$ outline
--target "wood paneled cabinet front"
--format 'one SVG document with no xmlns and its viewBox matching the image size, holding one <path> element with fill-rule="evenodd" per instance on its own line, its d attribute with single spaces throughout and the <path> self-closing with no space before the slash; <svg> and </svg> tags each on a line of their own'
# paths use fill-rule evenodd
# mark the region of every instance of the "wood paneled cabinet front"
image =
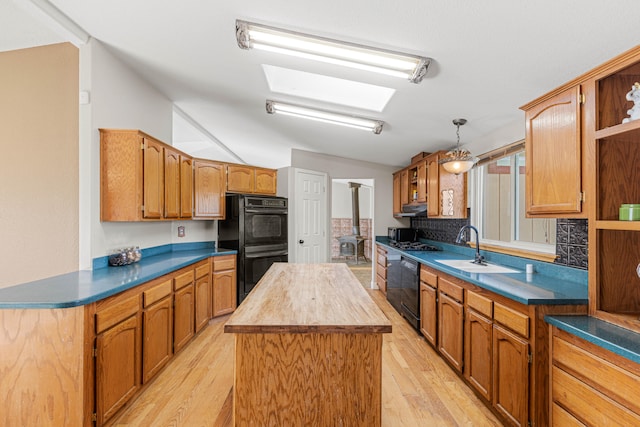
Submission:
<svg viewBox="0 0 640 427">
<path fill-rule="evenodd" d="M 493 398 L 492 402 L 495 409 L 514 425 L 524 427 L 528 426 L 529 414 L 529 345 L 528 341 L 498 324 L 493 324 Z M 547 402 L 540 402 L 542 406 Z"/>
<path fill-rule="evenodd" d="M 438 350 L 445 360 L 447 360 L 455 370 L 461 373 L 463 368 L 463 308 L 462 299 L 463 289 L 457 285 L 446 279 L 439 277 L 438 290 Z"/>
<path fill-rule="evenodd" d="M 437 344 L 437 330 L 438 320 L 437 315 L 438 311 L 437 294 L 438 276 L 429 270 L 423 265 L 421 265 L 420 278 L 420 330 L 422 334 L 431 345 L 435 348 Z"/>
<path fill-rule="evenodd" d="M 195 330 L 197 334 L 208 322 L 212 315 L 212 278 L 210 264 L 209 260 L 199 262 L 195 267 L 195 308 L 194 312 L 195 316 Z"/>
<path fill-rule="evenodd" d="M 586 212 L 582 211 L 583 188 L 582 181 L 582 150 L 580 110 L 581 104 L 581 88 L 579 85 L 567 89 L 543 101 L 524 107 L 526 124 L 525 154 L 526 158 L 526 212 L 528 216 L 551 217 L 559 215 L 578 217 L 586 217 Z"/>
<path fill-rule="evenodd" d="M 139 298 L 136 294 L 125 298 L 116 296 L 98 303 L 95 316 L 96 333 L 95 346 L 95 392 L 96 422 L 99 427 L 107 421 L 137 393 L 141 385 L 141 324 L 139 310 Z"/>
<path fill-rule="evenodd" d="M 439 162 L 444 152 L 437 152 L 430 155 L 426 158 L 427 176 L 427 215 L 431 218 L 467 218 L 467 173 L 455 174 L 447 172 Z"/>
<path fill-rule="evenodd" d="M 101 141 L 101 221 L 142 221 L 147 220 L 182 219 L 191 218 L 192 181 L 191 158 L 183 153 L 138 130 L 122 130 L 100 129 Z"/>
<path fill-rule="evenodd" d="M 276 183 L 277 171 L 272 169 L 260 168 L 247 165 L 227 164 L 227 192 L 249 194 L 253 194 L 276 195 Z"/>
<path fill-rule="evenodd" d="M 171 358 L 173 351 L 173 317 L 172 282 L 171 278 L 163 278 L 155 280 L 149 289 L 143 291 L 143 323 L 142 327 L 143 335 L 142 379 L 143 383 L 147 383 L 162 369 Z"/>
<path fill-rule="evenodd" d="M 237 303 L 236 259 L 235 255 L 212 257 L 213 269 L 212 315 L 212 317 L 215 317 L 231 313 L 236 309 Z"/>
<path fill-rule="evenodd" d="M 195 322 L 194 307 L 195 303 L 194 284 L 194 271 L 192 267 L 187 267 L 186 271 L 177 274 L 173 281 L 174 285 L 174 337 L 173 346 L 175 354 L 182 349 L 195 334 Z"/>
<path fill-rule="evenodd" d="M 208 160 L 194 159 L 193 164 L 193 178 L 194 208 L 193 219 L 224 219 L 225 215 L 225 197 L 226 181 L 225 164 L 218 162 Z"/>
<path fill-rule="evenodd" d="M 387 287 L 387 250 L 377 244 L 376 249 L 376 283 L 379 289 L 386 295 Z"/>
<path fill-rule="evenodd" d="M 402 213 L 401 190 L 401 182 L 402 176 L 401 172 L 397 172 L 393 174 L 393 215 L 395 216 Z"/>
</svg>

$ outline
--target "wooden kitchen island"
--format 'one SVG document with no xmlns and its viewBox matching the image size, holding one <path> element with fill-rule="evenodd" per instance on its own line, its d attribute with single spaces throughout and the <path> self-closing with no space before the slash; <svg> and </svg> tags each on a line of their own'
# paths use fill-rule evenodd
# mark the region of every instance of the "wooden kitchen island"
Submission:
<svg viewBox="0 0 640 427">
<path fill-rule="evenodd" d="M 382 333 L 391 333 L 391 324 L 345 264 L 299 264 L 275 263 L 227 322 L 224 331 L 235 335 L 234 426 L 303 426 L 381 426 L 381 387 Z"/>
</svg>

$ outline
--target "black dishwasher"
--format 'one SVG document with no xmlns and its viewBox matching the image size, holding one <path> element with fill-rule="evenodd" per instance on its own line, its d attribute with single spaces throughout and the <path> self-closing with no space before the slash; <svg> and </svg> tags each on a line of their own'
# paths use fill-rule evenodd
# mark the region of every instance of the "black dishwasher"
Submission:
<svg viewBox="0 0 640 427">
<path fill-rule="evenodd" d="M 400 256 L 390 261 L 387 257 L 388 268 L 387 266 L 387 299 L 396 310 L 418 331 L 420 326 L 419 287 L 419 263 L 408 257 Z"/>
</svg>

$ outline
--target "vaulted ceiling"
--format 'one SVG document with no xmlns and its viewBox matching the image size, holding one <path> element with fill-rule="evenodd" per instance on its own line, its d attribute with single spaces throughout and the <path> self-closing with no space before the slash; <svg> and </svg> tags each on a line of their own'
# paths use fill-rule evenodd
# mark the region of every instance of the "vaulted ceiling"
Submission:
<svg viewBox="0 0 640 427">
<path fill-rule="evenodd" d="M 636 1 L 568 0 L 476 0 L 331 0 L 317 1 L 255 0 L 233 1 L 210 0 L 156 1 L 146 0 L 32 0 L 39 4 L 53 5 L 162 91 L 182 112 L 248 163 L 270 167 L 288 166 L 291 147 L 395 166 L 405 165 L 416 152 L 451 148 L 455 143 L 454 118 L 463 117 L 469 121 L 460 131 L 461 143 L 477 154 L 524 137 L 524 114 L 518 107 L 639 43 L 640 35 Z M 417 85 L 401 79 L 260 51 L 239 49 L 235 36 L 236 18 L 310 34 L 429 57 L 434 59 L 425 79 Z M 312 73 L 391 88 L 396 91 L 381 112 L 271 91 L 264 73 L 264 65 Z M 27 6 L 31 0 L 10 0 L 0 4 L 0 51 L 64 40 L 39 21 Z M 384 120 L 385 126 L 380 135 L 326 124 L 267 114 L 264 106 L 268 98 Z M 197 154 L 207 153 L 213 142 L 179 122 L 173 140 Z"/>
</svg>

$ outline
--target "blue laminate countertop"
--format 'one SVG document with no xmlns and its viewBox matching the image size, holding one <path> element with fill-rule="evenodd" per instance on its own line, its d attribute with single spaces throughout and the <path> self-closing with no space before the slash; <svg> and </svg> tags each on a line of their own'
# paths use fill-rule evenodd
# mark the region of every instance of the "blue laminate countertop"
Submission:
<svg viewBox="0 0 640 427">
<path fill-rule="evenodd" d="M 490 255 L 481 250 L 490 263 L 503 265 L 518 271 L 517 273 L 470 273 L 436 262 L 440 260 L 473 259 L 474 250 L 456 247 L 452 245 L 429 241 L 428 243 L 444 250 L 436 251 L 402 251 L 390 246 L 388 238 L 384 237 L 377 237 L 375 242 L 389 249 L 400 252 L 404 256 L 408 257 L 428 266 L 518 302 L 528 305 L 588 305 L 588 295 L 587 272 L 567 267 L 544 265 L 549 263 L 536 262 L 528 260 L 513 261 L 509 264 L 503 261 L 516 257 Z M 530 274 L 525 272 L 525 262 L 534 264 L 536 273 Z"/>
<path fill-rule="evenodd" d="M 626 358 L 636 363 L 640 363 L 640 334 L 630 330 L 590 316 L 562 315 L 550 316 L 545 316 L 545 321 L 563 330 L 610 351 Z"/>
<path fill-rule="evenodd" d="M 0 308 L 64 308 L 85 305 L 108 297 L 212 256 L 238 254 L 236 250 L 217 249 L 213 246 L 182 250 L 170 250 L 146 256 L 143 249 L 143 257 L 139 262 L 125 266 L 96 268 L 92 270 L 83 270 L 0 289 Z"/>
</svg>

